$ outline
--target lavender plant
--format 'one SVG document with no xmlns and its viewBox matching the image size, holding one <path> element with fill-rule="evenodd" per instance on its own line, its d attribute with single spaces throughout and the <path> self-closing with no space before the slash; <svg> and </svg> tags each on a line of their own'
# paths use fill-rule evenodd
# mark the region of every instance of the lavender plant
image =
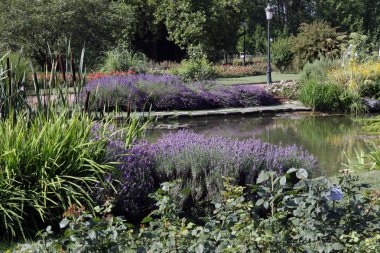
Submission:
<svg viewBox="0 0 380 253">
<path fill-rule="evenodd" d="M 187 131 L 180 131 L 177 133 L 169 134 L 153 144 L 142 142 L 135 144 L 131 149 L 126 149 L 116 144 L 109 148 L 113 155 L 121 163 L 117 166 L 121 174 L 112 179 L 116 182 L 117 194 L 113 196 L 117 200 L 116 208 L 130 219 L 132 217 L 136 218 L 136 214 L 142 215 L 150 209 L 152 203 L 148 197 L 149 193 L 153 192 L 163 182 L 181 179 L 181 184 L 173 195 L 180 196 L 183 190 L 188 193 L 183 197 L 176 199 L 184 210 L 190 210 L 194 207 L 200 210 L 206 208 L 200 204 L 205 201 L 218 199 L 223 188 L 222 177 L 233 177 L 234 183 L 244 186 L 254 184 L 261 171 L 272 170 L 281 175 L 290 168 L 303 168 L 310 172 L 318 170 L 318 163 L 315 158 L 300 148 L 293 146 L 278 146 L 251 139 L 242 141 L 229 139 L 221 137 L 206 137 L 202 135 Z"/>
<path fill-rule="evenodd" d="M 185 83 L 178 77 L 170 75 L 161 75 L 139 74 L 138 75 L 120 76 L 112 76 L 104 77 L 90 81 L 85 88 L 83 92 L 83 97 L 90 92 L 95 98 L 94 108 L 100 108 L 107 107 L 110 109 L 117 105 L 124 109 L 146 110 L 151 107 L 154 110 L 160 111 L 167 110 L 199 110 L 213 108 L 236 107 L 243 107 L 263 105 L 269 105 L 277 103 L 276 99 L 262 88 L 254 87 L 235 86 L 231 87 L 218 86 L 210 82 L 197 82 L 189 84 Z"/>
</svg>

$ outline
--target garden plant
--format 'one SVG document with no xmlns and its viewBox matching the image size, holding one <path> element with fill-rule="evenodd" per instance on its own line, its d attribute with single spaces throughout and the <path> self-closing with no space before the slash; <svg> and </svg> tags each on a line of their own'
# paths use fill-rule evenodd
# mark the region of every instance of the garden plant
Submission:
<svg viewBox="0 0 380 253">
<path fill-rule="evenodd" d="M 360 0 L 277 1 L 220 0 L 216 1 L 170 0 L 111 1 L 106 0 L 0 0 L 0 251 L 33 253 L 130 252 L 213 252 L 218 253 L 253 252 L 336 253 L 380 253 L 380 149 L 379 144 L 380 116 L 366 113 L 380 111 L 380 18 L 380 1 Z M 195 118 L 201 109 L 203 114 L 235 113 L 233 120 L 227 115 L 183 121 L 167 126 L 165 122 L 155 122 L 149 115 L 165 115 L 184 110 Z M 324 168 L 324 161 L 315 150 L 327 153 L 326 145 L 335 145 L 346 157 L 345 170 Z M 311 118 L 306 120 L 299 114 L 266 114 L 274 106 L 280 112 L 288 107 L 324 113 L 306 112 Z M 229 122 L 237 139 L 219 136 L 219 132 L 227 132 L 220 122 Z M 269 59 L 273 68 L 273 80 L 288 79 L 264 86 L 266 74 L 270 74 Z M 248 122 L 247 107 L 259 107 L 260 115 Z M 264 9 L 272 4 L 273 16 L 271 20 L 265 18 Z M 320 117 L 337 113 L 344 120 Z M 155 128 L 169 128 L 161 135 Z M 282 126 L 276 126 L 278 118 L 284 118 Z M 147 136 L 149 132 L 158 133 L 151 139 Z M 304 147 L 293 145 L 301 140 Z M 339 160 L 330 154 L 329 159 Z M 309 108 L 299 106 L 299 101 Z"/>
</svg>

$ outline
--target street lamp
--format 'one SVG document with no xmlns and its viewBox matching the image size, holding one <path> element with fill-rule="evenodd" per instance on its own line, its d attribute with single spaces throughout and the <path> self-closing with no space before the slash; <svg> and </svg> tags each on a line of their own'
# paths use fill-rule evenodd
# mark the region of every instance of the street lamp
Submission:
<svg viewBox="0 0 380 253">
<path fill-rule="evenodd" d="M 245 22 L 240 23 L 242 24 L 243 30 L 243 66 L 247 65 L 246 64 L 246 33 L 247 23 Z"/>
<path fill-rule="evenodd" d="M 268 2 L 268 6 L 265 8 L 266 16 L 268 23 L 267 33 L 268 35 L 268 57 L 267 74 L 267 84 L 271 84 L 272 83 L 271 72 L 270 55 L 270 21 L 273 17 L 273 14 L 274 10 L 272 6 L 271 7 L 269 3 Z"/>
</svg>

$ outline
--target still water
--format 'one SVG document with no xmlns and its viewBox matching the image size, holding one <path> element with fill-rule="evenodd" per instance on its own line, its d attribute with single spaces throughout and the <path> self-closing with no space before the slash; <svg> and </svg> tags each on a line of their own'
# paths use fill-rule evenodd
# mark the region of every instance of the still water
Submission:
<svg viewBox="0 0 380 253">
<path fill-rule="evenodd" d="M 355 150 L 366 149 L 365 143 L 372 137 L 366 135 L 361 129 L 359 125 L 350 118 L 346 116 L 338 115 L 317 115 L 309 113 L 283 113 L 279 114 L 242 116 L 235 116 L 190 118 L 173 120 L 163 120 L 156 122 L 152 128 L 147 130 L 146 135 L 146 139 L 153 142 L 166 133 L 176 131 L 179 129 L 188 129 L 209 136 L 214 136 L 219 135 L 231 138 L 243 139 L 252 138 L 260 139 L 274 144 L 287 145 L 294 145 L 301 146 L 306 150 L 317 157 L 320 163 L 321 169 L 320 173 L 327 176 L 336 174 L 340 169 L 345 168 L 343 164 L 347 162 L 346 157 L 354 154 Z"/>
</svg>

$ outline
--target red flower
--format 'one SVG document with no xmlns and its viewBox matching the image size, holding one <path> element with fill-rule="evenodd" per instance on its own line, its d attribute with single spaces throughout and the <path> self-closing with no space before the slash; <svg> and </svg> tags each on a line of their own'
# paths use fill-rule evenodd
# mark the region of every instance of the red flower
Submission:
<svg viewBox="0 0 380 253">
<path fill-rule="evenodd" d="M 123 71 L 111 71 L 106 73 L 100 72 L 91 73 L 87 75 L 87 79 L 90 81 L 96 79 L 109 76 L 124 76 L 133 75 L 137 73 L 132 70 L 128 70 L 127 72 Z"/>
</svg>

